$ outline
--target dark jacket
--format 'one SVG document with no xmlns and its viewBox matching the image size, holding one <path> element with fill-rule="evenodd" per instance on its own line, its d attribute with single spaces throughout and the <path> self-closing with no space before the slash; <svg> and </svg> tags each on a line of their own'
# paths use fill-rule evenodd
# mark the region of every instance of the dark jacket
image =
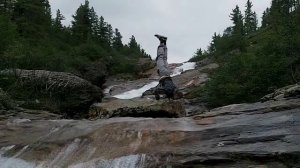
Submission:
<svg viewBox="0 0 300 168">
<path fill-rule="evenodd" d="M 162 94 L 166 94 L 167 98 L 174 98 L 174 93 L 176 89 L 177 88 L 173 82 L 171 77 L 166 77 L 162 79 L 159 82 L 159 87 L 157 87 L 155 91 L 155 95 Z"/>
</svg>

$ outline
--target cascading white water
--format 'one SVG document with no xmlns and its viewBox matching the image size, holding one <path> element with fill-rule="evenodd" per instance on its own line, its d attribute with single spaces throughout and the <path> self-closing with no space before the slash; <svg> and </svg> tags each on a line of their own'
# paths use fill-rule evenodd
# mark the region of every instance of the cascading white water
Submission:
<svg viewBox="0 0 300 168">
<path fill-rule="evenodd" d="M 114 97 L 120 99 L 130 99 L 142 96 L 142 95 L 145 91 L 158 85 L 159 82 L 155 81 L 156 82 L 152 82 L 142 87 L 143 88 L 135 89 L 131 90 L 127 92 L 125 92 L 121 94 L 113 96 Z"/>
<path fill-rule="evenodd" d="M 7 152 L 15 147 L 14 145 L 6 147 L 0 148 L 0 168 L 35 168 L 54 167 L 58 167 L 79 168 L 134 168 L 142 168 L 144 164 L 146 156 L 145 154 L 125 156 L 109 160 L 98 158 L 100 159 L 93 159 L 89 161 L 72 165 L 69 165 L 66 161 L 71 158 L 74 153 L 79 147 L 80 139 L 75 139 L 72 143 L 63 148 L 59 154 L 53 159 L 46 161 L 41 162 L 43 163 L 36 163 L 30 162 L 17 158 L 20 155 L 29 147 L 25 146 L 12 157 L 4 157 L 3 155 Z"/>
<path fill-rule="evenodd" d="M 69 166 L 69 168 L 109 168 L 141 168 L 143 167 L 146 155 L 144 154 L 140 154 L 142 155 L 133 155 L 125 156 L 118 158 L 110 160 L 97 159 L 87 162 Z"/>
<path fill-rule="evenodd" d="M 177 67 L 174 69 L 172 75 L 171 73 L 171 77 L 173 77 L 179 75 L 183 72 L 190 70 L 195 69 L 196 64 L 193 62 L 185 62 L 187 63 L 183 63 L 181 66 Z"/>
<path fill-rule="evenodd" d="M 12 157 L 4 157 L 3 155 L 7 152 L 15 147 L 13 144 L 12 146 L 4 147 L 3 146 L 0 150 L 0 168 L 35 168 L 36 166 L 35 164 L 27 162 L 21 159 L 16 158 L 23 153 L 28 147 L 29 146 L 25 146 L 18 152 Z"/>
<path fill-rule="evenodd" d="M 141 97 L 142 95 L 145 91 L 158 85 L 158 81 L 154 81 L 146 85 L 141 88 L 137 89 L 135 89 L 125 92 L 124 93 L 113 96 L 114 97 L 120 99 L 130 99 L 138 97 Z M 173 77 L 181 74 L 181 73 L 195 68 L 196 64 L 192 62 L 185 62 L 187 63 L 182 63 L 184 64 L 180 66 L 175 68 L 173 71 L 171 76 Z"/>
</svg>

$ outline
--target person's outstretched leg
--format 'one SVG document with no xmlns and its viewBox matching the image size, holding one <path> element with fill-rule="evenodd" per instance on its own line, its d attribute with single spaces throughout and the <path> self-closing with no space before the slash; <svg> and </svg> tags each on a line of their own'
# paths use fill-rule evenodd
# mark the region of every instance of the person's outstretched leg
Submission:
<svg viewBox="0 0 300 168">
<path fill-rule="evenodd" d="M 164 76 L 170 76 L 170 71 L 168 67 L 167 58 L 167 48 L 166 44 L 167 38 L 163 36 L 158 35 L 154 35 L 160 40 L 160 45 L 158 47 L 157 52 L 157 56 L 156 61 L 158 70 L 161 77 Z"/>
</svg>

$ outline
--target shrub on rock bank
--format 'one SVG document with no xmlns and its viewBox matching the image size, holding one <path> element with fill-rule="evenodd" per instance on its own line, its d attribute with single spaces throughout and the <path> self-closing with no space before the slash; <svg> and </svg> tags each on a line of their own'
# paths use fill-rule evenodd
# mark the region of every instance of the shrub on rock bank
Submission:
<svg viewBox="0 0 300 168">
<path fill-rule="evenodd" d="M 14 105 L 12 104 L 14 104 L 12 99 L 11 98 L 8 94 L 9 93 L 7 93 L 0 88 L 0 110 L 5 110 L 12 109 Z"/>
</svg>

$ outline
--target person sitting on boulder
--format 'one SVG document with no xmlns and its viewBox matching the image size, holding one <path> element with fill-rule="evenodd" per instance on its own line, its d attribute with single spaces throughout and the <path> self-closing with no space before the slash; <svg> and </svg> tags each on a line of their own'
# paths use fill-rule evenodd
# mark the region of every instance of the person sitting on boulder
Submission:
<svg viewBox="0 0 300 168">
<path fill-rule="evenodd" d="M 170 78 L 171 72 L 168 66 L 167 57 L 167 50 L 168 50 L 166 45 L 167 39 L 168 38 L 160 35 L 157 35 L 156 33 L 155 37 L 156 37 L 159 39 L 160 43 L 157 50 L 156 65 L 157 63 L 157 71 L 160 77 L 159 83 L 154 90 L 154 94 L 157 101 L 158 100 L 160 99 L 160 94 L 165 94 L 168 99 L 171 99 L 169 98 L 175 99 L 182 98 L 182 93 L 180 93 L 177 89 L 177 88 L 173 82 L 171 76 Z"/>
</svg>

